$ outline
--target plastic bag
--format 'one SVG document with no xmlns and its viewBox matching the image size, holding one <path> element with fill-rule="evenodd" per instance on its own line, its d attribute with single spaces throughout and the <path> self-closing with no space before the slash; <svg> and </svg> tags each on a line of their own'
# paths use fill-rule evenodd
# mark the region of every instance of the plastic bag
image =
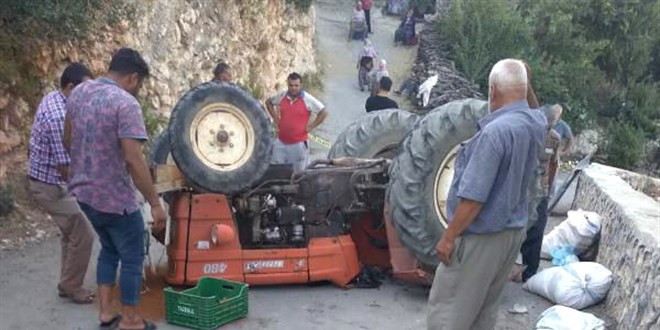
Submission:
<svg viewBox="0 0 660 330">
<path fill-rule="evenodd" d="M 565 246 L 565 247 L 555 249 L 551 252 L 552 260 L 552 264 L 558 266 L 563 266 L 575 262 L 579 262 L 578 256 L 577 258 L 572 247 Z"/>
<path fill-rule="evenodd" d="M 593 262 L 576 262 L 564 266 L 548 268 L 538 273 L 530 278 L 523 287 L 526 290 L 544 297 L 557 304 L 577 309 L 583 309 L 601 302 L 606 296 L 611 286 L 612 280 L 612 272 L 600 264 Z"/>
<path fill-rule="evenodd" d="M 551 259 L 551 254 L 553 250 L 566 247 L 571 247 L 576 255 L 580 255 L 589 249 L 594 242 L 601 227 L 601 218 L 597 213 L 580 210 L 574 211 L 569 211 L 567 219 L 562 222 L 543 238 L 541 254 L 541 258 L 547 259 Z"/>
<path fill-rule="evenodd" d="M 535 328 L 537 330 L 605 330 L 605 325 L 604 321 L 589 313 L 582 312 L 571 308 L 559 305 L 556 305 L 547 309 L 540 315 Z"/>
</svg>

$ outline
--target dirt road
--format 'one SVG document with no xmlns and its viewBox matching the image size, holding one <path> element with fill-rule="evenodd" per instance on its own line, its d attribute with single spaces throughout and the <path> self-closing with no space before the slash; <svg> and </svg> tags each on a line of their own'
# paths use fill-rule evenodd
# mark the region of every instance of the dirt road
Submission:
<svg viewBox="0 0 660 330">
<path fill-rule="evenodd" d="M 364 44 L 360 41 L 348 41 L 348 28 L 352 10 L 351 1 L 327 1 L 317 1 L 317 25 L 316 40 L 319 61 L 323 66 L 325 72 L 323 80 L 324 90 L 316 96 L 326 105 L 329 115 L 325 123 L 313 133 L 332 143 L 343 129 L 357 118 L 366 114 L 364 106 L 369 92 L 359 92 L 356 67 L 358 55 Z M 369 38 L 379 51 L 379 59 L 384 58 L 388 63 L 389 74 L 394 83 L 394 87 L 398 87 L 408 73 L 415 57 L 416 52 L 415 48 L 393 46 L 393 38 L 394 32 L 399 23 L 397 18 L 382 15 L 379 7 L 372 9 L 373 33 Z M 312 140 L 311 147 L 311 158 L 318 158 L 327 156 L 327 149 Z M 405 100 L 393 97 L 403 108 L 407 108 Z"/>
</svg>

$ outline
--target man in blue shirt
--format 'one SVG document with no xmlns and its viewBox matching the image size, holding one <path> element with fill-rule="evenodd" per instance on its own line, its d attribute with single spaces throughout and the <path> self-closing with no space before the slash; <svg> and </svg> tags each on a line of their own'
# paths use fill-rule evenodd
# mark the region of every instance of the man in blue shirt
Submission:
<svg viewBox="0 0 660 330">
<path fill-rule="evenodd" d="M 500 293 L 507 280 L 523 240 L 528 218 L 528 189 L 538 163 L 538 154 L 546 139 L 547 120 L 539 110 L 530 110 L 527 100 L 528 80 L 524 64 L 519 60 L 505 59 L 495 64 L 489 76 L 489 106 L 491 113 L 479 120 L 477 133 L 461 149 L 456 159 L 454 176 L 448 198 L 447 210 L 450 222 L 436 248 L 441 261 L 437 269 L 429 300 L 428 329 L 492 329 L 495 324 Z"/>
</svg>

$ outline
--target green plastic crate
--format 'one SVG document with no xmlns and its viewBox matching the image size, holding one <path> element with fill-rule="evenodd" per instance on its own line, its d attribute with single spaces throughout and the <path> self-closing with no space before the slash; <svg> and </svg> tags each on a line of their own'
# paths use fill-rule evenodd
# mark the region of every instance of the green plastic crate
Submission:
<svg viewBox="0 0 660 330">
<path fill-rule="evenodd" d="M 166 306 L 166 319 L 169 323 L 194 329 L 209 330 L 215 329 L 234 320 L 247 316 L 248 312 L 248 284 L 209 277 L 202 277 L 195 287 L 178 292 L 169 287 L 164 289 Z"/>
</svg>

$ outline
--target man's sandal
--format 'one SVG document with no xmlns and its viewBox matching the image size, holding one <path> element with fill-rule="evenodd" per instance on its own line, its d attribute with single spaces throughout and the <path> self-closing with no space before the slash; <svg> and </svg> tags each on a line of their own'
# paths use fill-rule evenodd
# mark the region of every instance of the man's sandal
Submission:
<svg viewBox="0 0 660 330">
<path fill-rule="evenodd" d="M 61 298 L 66 298 L 72 301 L 77 304 L 89 304 L 94 302 L 95 295 L 92 291 L 86 290 L 80 290 L 75 293 L 69 293 L 65 291 L 58 285 L 58 296 Z"/>
<path fill-rule="evenodd" d="M 117 315 L 108 321 L 99 323 L 99 329 L 102 330 L 112 330 L 116 329 L 120 322 L 122 318 L 122 316 L 121 315 Z"/>
</svg>

